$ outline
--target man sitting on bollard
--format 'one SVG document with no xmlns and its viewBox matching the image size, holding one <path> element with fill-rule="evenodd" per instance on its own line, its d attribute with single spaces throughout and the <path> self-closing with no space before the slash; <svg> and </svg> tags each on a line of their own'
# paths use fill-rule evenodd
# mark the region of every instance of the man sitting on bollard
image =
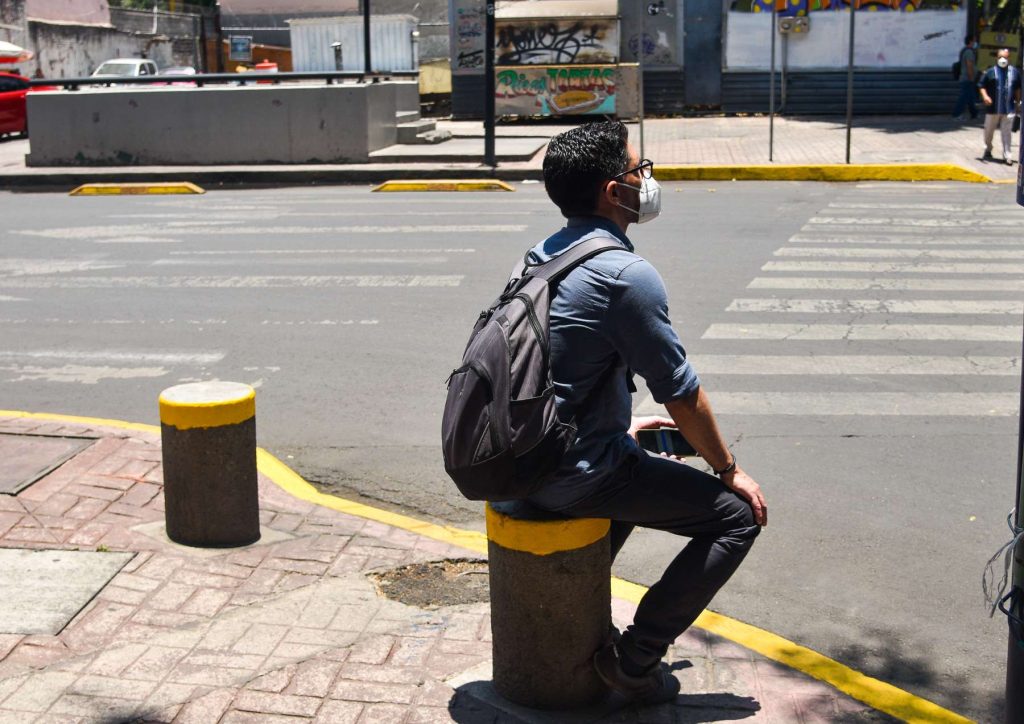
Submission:
<svg viewBox="0 0 1024 724">
<path fill-rule="evenodd" d="M 767 506 L 758 484 L 740 468 L 719 432 L 709 401 L 669 320 L 666 289 L 655 267 L 636 254 L 626 231 L 630 224 L 653 220 L 660 213 L 660 193 L 650 161 L 639 159 L 622 123 L 607 121 L 580 126 L 552 138 L 543 165 L 546 191 L 569 223 L 529 252 L 533 262 L 544 262 L 583 240 L 597 237 L 614 238 L 622 247 L 593 256 L 569 272 L 559 284 L 550 309 L 550 361 L 561 420 L 575 417 L 579 434 L 557 473 L 528 499 L 537 506 L 572 516 L 612 519 L 611 546 L 613 558 L 636 525 L 670 532 L 691 539 L 641 601 L 632 625 L 595 654 L 594 664 L 601 679 L 612 689 L 636 702 L 653 703 L 671 700 L 679 692 L 679 681 L 660 663 L 669 646 L 695 620 L 741 563 L 767 519 Z M 717 478 L 670 458 L 647 453 L 637 445 L 636 430 L 675 425 L 717 474 Z M 632 374 L 644 378 L 655 400 L 665 405 L 671 417 L 631 418 Z"/>
</svg>

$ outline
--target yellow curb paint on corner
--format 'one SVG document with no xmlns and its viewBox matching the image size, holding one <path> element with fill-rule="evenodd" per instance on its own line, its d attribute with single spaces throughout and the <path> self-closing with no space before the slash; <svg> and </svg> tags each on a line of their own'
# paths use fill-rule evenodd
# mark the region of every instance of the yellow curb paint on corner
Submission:
<svg viewBox="0 0 1024 724">
<path fill-rule="evenodd" d="M 141 432 L 160 434 L 161 430 L 159 426 L 141 423 L 135 423 L 118 420 L 51 413 L 38 413 L 10 410 L 0 410 L 0 417 L 22 418 L 74 423 L 92 426 L 102 426 Z"/>
<path fill-rule="evenodd" d="M 487 504 L 485 508 L 487 535 L 490 540 L 506 549 L 525 552 L 540 556 L 582 548 L 601 540 L 610 531 L 610 521 L 606 519 L 584 518 L 548 521 L 529 521 L 517 520 L 500 513 Z"/>
<path fill-rule="evenodd" d="M 705 609 L 694 625 L 828 684 L 870 707 L 914 724 L 970 724 L 971 720 L 882 681 L 869 677 L 819 653 L 764 630 Z M 430 523 L 322 493 L 266 450 L 257 447 L 257 468 L 280 488 L 297 498 L 335 510 L 382 523 L 483 554 L 487 552 L 487 539 L 483 533 Z M 43 419 L 158 433 L 157 426 L 122 421 L 54 414 L 0 410 L 0 417 Z M 644 586 L 613 577 L 611 587 L 614 596 L 637 604 L 648 589 Z"/>
<path fill-rule="evenodd" d="M 405 530 L 442 542 L 462 547 L 484 555 L 487 551 L 487 537 L 482 533 L 422 521 L 408 516 L 379 509 L 335 496 L 322 493 L 266 450 L 257 448 L 257 468 L 282 489 L 299 499 L 341 512 L 364 518 Z"/>
<path fill-rule="evenodd" d="M 157 183 L 135 182 L 127 183 L 92 183 L 81 185 L 72 190 L 68 195 L 75 196 L 137 195 L 150 194 L 205 194 L 204 189 L 190 182 L 163 182 Z"/>
<path fill-rule="evenodd" d="M 657 165 L 654 172 L 658 180 L 673 181 L 701 180 L 706 181 L 755 180 L 772 181 L 828 181 L 833 182 L 888 181 L 906 182 L 921 181 L 955 181 L 975 183 L 991 183 L 990 178 L 974 171 L 952 164 L 799 164 L 795 165 L 777 164 L 759 165 L 723 165 L 717 166 Z"/>
<path fill-rule="evenodd" d="M 443 191 L 448 192 L 455 191 L 459 192 L 480 191 L 488 192 L 497 191 L 514 192 L 515 188 L 503 181 L 495 179 L 469 179 L 465 180 L 424 179 L 420 180 L 388 180 L 373 188 L 372 192 L 428 192 Z"/>
<path fill-rule="evenodd" d="M 239 424 L 255 416 L 255 389 L 245 386 L 249 388 L 237 397 L 207 402 L 197 402 L 177 400 L 166 391 L 159 396 L 159 410 L 161 423 L 183 430 L 199 428 L 211 428 Z"/>
<path fill-rule="evenodd" d="M 1018 181 L 1015 179 L 995 179 L 990 181 L 991 183 L 1001 185 L 1011 185 L 1011 184 L 1015 185 Z"/>
</svg>

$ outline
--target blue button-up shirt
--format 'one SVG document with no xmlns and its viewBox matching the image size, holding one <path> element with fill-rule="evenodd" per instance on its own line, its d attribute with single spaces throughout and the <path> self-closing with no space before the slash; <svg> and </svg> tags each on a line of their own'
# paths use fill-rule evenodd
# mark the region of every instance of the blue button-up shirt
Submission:
<svg viewBox="0 0 1024 724">
<path fill-rule="evenodd" d="M 630 458 L 638 454 L 637 444 L 627 433 L 631 419 L 630 370 L 644 379 L 655 401 L 662 403 L 695 394 L 700 383 L 670 322 L 665 283 L 651 264 L 633 252 L 634 246 L 613 221 L 600 217 L 575 217 L 566 226 L 530 251 L 534 261 L 546 261 L 576 244 L 596 236 L 611 237 L 620 243 L 623 249 L 606 251 L 576 266 L 559 284 L 550 308 L 551 364 L 560 419 L 567 420 L 575 416 L 579 435 L 554 479 L 530 499 L 546 508 L 558 509 L 583 499 Z"/>
</svg>

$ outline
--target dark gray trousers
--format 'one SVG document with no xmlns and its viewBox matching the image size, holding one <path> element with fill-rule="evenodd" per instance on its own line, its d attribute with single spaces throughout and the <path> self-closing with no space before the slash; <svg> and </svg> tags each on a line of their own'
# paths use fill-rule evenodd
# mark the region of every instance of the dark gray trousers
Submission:
<svg viewBox="0 0 1024 724">
<path fill-rule="evenodd" d="M 690 626 L 739 566 L 760 531 L 749 504 L 723 485 L 718 478 L 676 461 L 645 453 L 638 459 L 632 459 L 589 497 L 559 511 L 577 517 L 604 517 L 612 520 L 611 543 L 613 560 L 636 525 L 656 529 L 691 538 L 640 602 L 633 624 L 622 633 L 620 652 L 638 666 L 652 666 L 664 656 L 669 645 Z"/>
</svg>

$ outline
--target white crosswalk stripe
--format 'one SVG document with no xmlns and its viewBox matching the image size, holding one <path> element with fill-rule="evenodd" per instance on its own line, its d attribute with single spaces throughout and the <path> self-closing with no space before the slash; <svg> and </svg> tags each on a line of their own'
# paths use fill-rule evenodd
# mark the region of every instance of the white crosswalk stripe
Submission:
<svg viewBox="0 0 1024 724">
<path fill-rule="evenodd" d="M 719 414 L 755 416 L 867 416 L 1008 417 L 1018 415 L 1024 281 L 1024 236 L 1018 230 L 1024 210 L 1012 204 L 960 203 L 948 187 L 939 186 L 929 201 L 918 204 L 919 185 L 912 194 L 905 188 L 866 184 L 845 199 L 829 202 L 763 264 L 760 274 L 747 285 L 748 294 L 732 300 L 701 336 L 700 352 L 691 359 Z M 652 413 L 660 409 L 649 396 L 639 402 L 637 413 Z"/>
</svg>

